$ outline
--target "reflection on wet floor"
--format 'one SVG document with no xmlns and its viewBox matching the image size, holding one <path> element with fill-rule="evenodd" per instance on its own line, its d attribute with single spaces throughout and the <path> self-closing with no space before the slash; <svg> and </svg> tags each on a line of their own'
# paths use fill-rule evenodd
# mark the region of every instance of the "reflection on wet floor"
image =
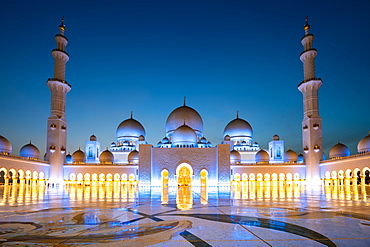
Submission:
<svg viewBox="0 0 370 247">
<path fill-rule="evenodd" d="M 231 241 L 230 245 L 238 245 L 240 241 L 260 241 L 258 246 L 268 246 L 270 241 L 275 241 L 270 246 L 302 246 L 293 241 L 305 239 L 308 246 L 336 246 L 348 239 L 352 246 L 365 246 L 370 240 L 370 214 L 368 209 L 370 205 L 370 186 L 358 186 L 337 184 L 324 186 L 321 190 L 308 190 L 301 183 L 281 183 L 277 181 L 250 181 L 234 183 L 231 187 L 216 188 L 212 187 L 192 187 L 188 186 L 153 188 L 139 188 L 135 185 L 115 183 L 93 186 L 73 185 L 57 188 L 19 184 L 0 186 L 0 246 L 12 246 L 16 244 L 31 246 L 82 246 L 86 243 L 90 246 L 110 246 L 117 245 L 117 241 L 128 246 L 142 246 L 153 245 L 160 246 L 164 241 L 179 241 L 185 246 L 217 246 L 218 241 Z M 294 236 L 284 245 L 281 238 L 289 238 L 280 232 Z M 264 229 L 270 233 L 266 236 L 257 229 Z M 350 225 L 353 232 L 347 229 Z M 179 242 L 171 242 L 172 246 Z M 329 228 L 324 225 L 336 226 Z M 215 240 L 209 240 L 211 235 Z M 244 238 L 245 233 L 250 237 Z M 225 235 L 225 231 L 232 233 Z"/>
</svg>

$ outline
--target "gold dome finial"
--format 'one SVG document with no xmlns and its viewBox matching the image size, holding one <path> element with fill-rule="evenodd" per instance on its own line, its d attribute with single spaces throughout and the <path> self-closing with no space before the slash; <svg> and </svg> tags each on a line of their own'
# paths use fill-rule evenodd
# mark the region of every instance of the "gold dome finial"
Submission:
<svg viewBox="0 0 370 247">
<path fill-rule="evenodd" d="M 308 33 L 309 34 L 310 25 L 308 23 L 308 16 L 306 16 L 304 28 L 304 30 L 307 36 Z"/>
<path fill-rule="evenodd" d="M 64 18 L 64 16 L 62 16 L 61 22 L 61 26 L 60 24 L 59 28 L 61 32 L 61 33 L 65 31 L 66 27 L 65 29 Z"/>
</svg>

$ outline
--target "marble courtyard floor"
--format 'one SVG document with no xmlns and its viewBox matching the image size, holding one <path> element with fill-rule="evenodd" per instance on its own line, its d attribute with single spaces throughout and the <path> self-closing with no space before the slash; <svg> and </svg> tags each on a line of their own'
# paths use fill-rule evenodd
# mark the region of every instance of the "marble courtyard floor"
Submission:
<svg viewBox="0 0 370 247">
<path fill-rule="evenodd" d="M 95 186 L 85 186 L 73 185 L 57 188 L 50 188 L 46 186 L 12 185 L 0 185 L 0 246 L 7 246 L 156 246 L 298 246 L 370 246 L 370 186 L 328 186 L 322 189 L 306 190 L 304 186 L 294 184 L 285 186 L 264 182 L 249 184 L 248 186 L 236 185 L 230 188 L 214 188 L 192 187 L 143 189 L 132 185 L 123 185 L 115 184 Z"/>
</svg>

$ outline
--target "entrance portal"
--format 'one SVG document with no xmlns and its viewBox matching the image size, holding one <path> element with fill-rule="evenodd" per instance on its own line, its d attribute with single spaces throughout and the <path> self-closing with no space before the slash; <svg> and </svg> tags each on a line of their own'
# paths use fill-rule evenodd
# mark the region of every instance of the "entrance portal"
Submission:
<svg viewBox="0 0 370 247">
<path fill-rule="evenodd" d="M 183 163 L 178 166 L 176 170 L 177 180 L 178 186 L 192 186 L 192 179 L 193 171 L 191 166 L 185 163 Z"/>
</svg>

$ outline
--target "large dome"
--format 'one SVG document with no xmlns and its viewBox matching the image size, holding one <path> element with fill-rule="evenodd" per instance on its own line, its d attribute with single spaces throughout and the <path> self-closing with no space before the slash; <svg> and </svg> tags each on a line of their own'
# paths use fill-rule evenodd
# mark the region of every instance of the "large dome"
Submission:
<svg viewBox="0 0 370 247">
<path fill-rule="evenodd" d="M 370 132 L 368 135 L 361 139 L 359 143 L 358 144 L 357 148 L 359 153 L 366 152 L 370 152 Z"/>
<path fill-rule="evenodd" d="M 116 136 L 117 134 L 117 139 L 124 138 L 122 139 L 129 138 L 139 138 L 141 135 L 145 137 L 145 130 L 141 123 L 136 120 L 132 118 L 130 118 L 121 122 L 117 129 Z"/>
<path fill-rule="evenodd" d="M 251 138 L 253 137 L 253 133 L 251 125 L 246 121 L 242 119 L 237 117 L 237 118 L 228 123 L 224 130 L 224 137 L 228 135 L 231 139 L 236 138 Z"/>
<path fill-rule="evenodd" d="M 297 153 L 290 149 L 289 149 L 284 153 L 283 157 L 283 161 L 286 162 L 296 162 L 298 161 L 298 157 Z"/>
<path fill-rule="evenodd" d="M 10 142 L 4 137 L 0 135 L 0 152 L 2 152 L 11 153 L 12 151 L 12 146 Z"/>
<path fill-rule="evenodd" d="M 185 105 L 182 106 L 177 108 L 171 112 L 167 119 L 166 124 L 166 133 L 170 134 L 178 128 L 184 124 L 184 122 L 196 132 L 200 134 L 203 132 L 203 123 L 202 119 L 200 115 L 197 111 L 192 108 Z"/>
<path fill-rule="evenodd" d="M 40 157 L 40 152 L 38 148 L 30 142 L 30 143 L 23 146 L 20 150 L 20 156 L 23 157 L 39 159 Z"/>
<path fill-rule="evenodd" d="M 184 145 L 182 144 L 189 145 L 195 145 L 197 142 L 197 136 L 194 130 L 190 127 L 186 125 L 183 125 L 176 129 L 172 136 L 172 142 L 173 146 L 180 145 Z"/>
<path fill-rule="evenodd" d="M 350 155 L 350 151 L 348 147 L 345 145 L 339 142 L 331 148 L 329 152 L 329 156 L 330 158 L 345 157 Z"/>
</svg>

